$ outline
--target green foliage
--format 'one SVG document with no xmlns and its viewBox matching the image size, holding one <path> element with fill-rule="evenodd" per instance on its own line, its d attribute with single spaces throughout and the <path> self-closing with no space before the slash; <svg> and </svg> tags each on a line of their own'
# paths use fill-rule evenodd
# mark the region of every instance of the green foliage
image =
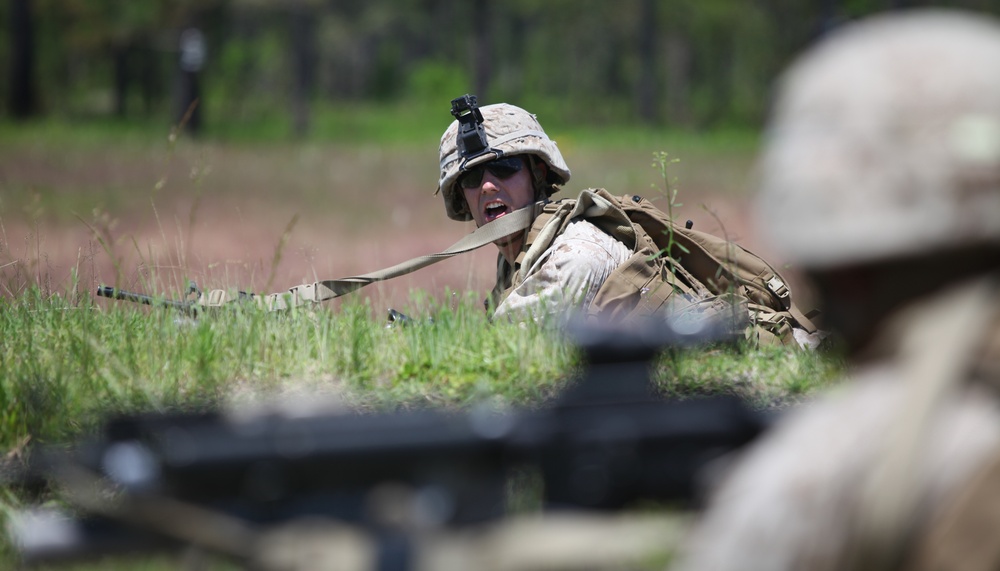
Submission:
<svg viewBox="0 0 1000 571">
<path fill-rule="evenodd" d="M 287 39 L 281 29 L 268 28 L 251 40 L 239 38 L 232 39 L 219 46 L 219 54 L 212 54 L 207 61 L 205 76 L 211 81 L 204 81 L 203 113 L 221 128 L 238 129 L 247 122 L 259 125 L 280 119 L 284 121 L 290 121 L 284 109 L 284 100 L 287 95 L 276 87 L 289 85 L 291 74 L 288 68 L 286 49 Z M 281 138 L 279 133 L 271 132 L 270 137 Z"/>
<path fill-rule="evenodd" d="M 205 31 L 209 51 L 202 77 L 206 123 L 237 132 L 244 122 L 266 119 L 277 139 L 288 136 L 288 127 L 274 119 L 291 116 L 296 85 L 308 82 L 312 106 L 365 100 L 424 107 L 432 98 L 440 104 L 475 87 L 484 102 L 507 100 L 567 123 L 599 125 L 651 123 L 660 128 L 755 127 L 763 120 L 774 79 L 801 50 L 837 24 L 885 10 L 884 2 L 858 0 L 836 3 L 806 3 L 783 0 L 740 4 L 729 0 L 623 0 L 616 2 L 593 0 L 510 1 L 501 5 L 468 3 L 461 0 L 273 3 L 238 0 L 39 0 L 35 2 L 36 60 L 43 110 L 58 117 L 110 116 L 117 98 L 125 97 L 132 117 L 137 106 L 164 121 L 176 120 L 171 84 L 177 80 L 178 37 L 183 28 L 194 25 Z M 955 0 L 946 4 L 997 14 L 997 6 L 975 0 Z M 9 67 L 9 43 L 0 41 L 0 71 Z M 124 77 L 116 75 L 115 54 L 129 57 Z M 115 92 L 116 78 L 126 82 L 124 92 Z M 301 28 L 294 24 L 303 13 L 309 24 Z M 11 87 L 0 81 L 0 96 Z M 10 9 L 0 4 L 0 19 Z"/>
<path fill-rule="evenodd" d="M 471 83 L 466 72 L 460 68 L 436 61 L 419 64 L 410 75 L 407 98 L 420 105 L 445 108 L 448 104 L 448 94 L 452 94 L 451 98 L 458 97 L 463 94 L 471 91 Z"/>
</svg>

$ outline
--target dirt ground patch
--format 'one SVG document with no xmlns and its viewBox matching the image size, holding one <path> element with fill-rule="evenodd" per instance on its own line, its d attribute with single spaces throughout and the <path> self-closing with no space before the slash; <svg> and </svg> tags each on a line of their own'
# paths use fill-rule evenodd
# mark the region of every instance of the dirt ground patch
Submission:
<svg viewBox="0 0 1000 571">
<path fill-rule="evenodd" d="M 440 197 L 434 195 L 436 184 L 436 149 L 323 146 L 240 148 L 189 142 L 176 148 L 52 150 L 0 148 L 0 281 L 4 295 L 15 295 L 34 282 L 51 291 L 65 291 L 76 277 L 80 288 L 93 289 L 99 284 L 179 294 L 188 278 L 207 289 L 228 288 L 262 292 L 279 291 L 301 283 L 365 273 L 423 254 L 440 251 L 473 229 L 471 223 L 456 223 L 445 218 Z M 746 155 L 689 157 L 677 175 L 681 192 L 677 218 L 693 220 L 696 228 L 727 236 L 767 257 L 768 253 L 748 221 L 746 192 L 751 160 Z M 443 301 L 445 290 L 486 294 L 492 285 L 497 251 L 491 245 L 389 282 L 370 286 L 353 295 L 367 296 L 378 313 L 391 306 L 406 311 L 412 290 L 422 290 Z M 641 153 L 575 149 L 566 159 L 579 166 L 561 198 L 590 186 L 606 187 L 614 193 L 654 195 L 659 176 Z"/>
</svg>

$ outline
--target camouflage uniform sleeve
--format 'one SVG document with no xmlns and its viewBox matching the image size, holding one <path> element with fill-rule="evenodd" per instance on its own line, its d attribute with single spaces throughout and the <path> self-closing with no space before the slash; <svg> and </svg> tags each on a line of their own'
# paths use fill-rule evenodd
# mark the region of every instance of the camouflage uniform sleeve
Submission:
<svg viewBox="0 0 1000 571">
<path fill-rule="evenodd" d="M 592 302 L 601 286 L 615 268 L 626 261 L 631 254 L 627 247 L 586 220 L 577 220 L 570 223 L 566 230 L 556 238 L 550 247 L 525 274 L 525 278 L 500 304 L 495 313 L 496 317 L 505 316 L 515 320 L 538 319 L 576 308 L 585 308 Z"/>
</svg>

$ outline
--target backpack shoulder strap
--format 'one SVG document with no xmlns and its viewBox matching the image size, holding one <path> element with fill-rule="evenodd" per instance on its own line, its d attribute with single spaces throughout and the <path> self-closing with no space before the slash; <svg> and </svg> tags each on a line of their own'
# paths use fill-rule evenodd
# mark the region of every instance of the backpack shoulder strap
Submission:
<svg viewBox="0 0 1000 571">
<path fill-rule="evenodd" d="M 534 262 L 551 244 L 569 222 L 571 212 L 575 209 L 576 201 L 572 199 L 565 199 L 557 201 L 544 201 L 535 204 L 534 208 L 536 215 L 527 230 L 524 243 L 515 263 L 515 270 L 524 267 L 530 267 Z"/>
<path fill-rule="evenodd" d="M 561 211 L 573 206 L 566 201 L 543 201 L 534 204 L 532 208 L 534 213 L 532 221 L 526 230 L 524 243 L 518 256 L 513 264 L 508 263 L 502 253 L 498 253 L 497 262 L 496 281 L 489 295 L 485 302 L 488 312 L 497 307 L 519 280 L 519 269 L 524 266 L 529 267 L 539 254 L 539 250 L 544 251 L 554 238 L 554 234 L 544 229 L 558 218 Z M 537 243 L 540 248 L 533 248 Z"/>
<path fill-rule="evenodd" d="M 574 199 L 565 199 L 554 202 L 541 202 L 536 205 L 536 216 L 528 231 L 524 246 L 515 264 L 515 271 L 525 268 L 530 268 L 572 221 L 582 217 L 613 237 L 621 241 L 631 250 L 635 250 L 637 237 L 636 228 L 627 215 L 622 209 L 618 200 L 603 189 L 585 189 Z M 515 276 L 514 280 L 515 286 L 518 280 Z"/>
</svg>

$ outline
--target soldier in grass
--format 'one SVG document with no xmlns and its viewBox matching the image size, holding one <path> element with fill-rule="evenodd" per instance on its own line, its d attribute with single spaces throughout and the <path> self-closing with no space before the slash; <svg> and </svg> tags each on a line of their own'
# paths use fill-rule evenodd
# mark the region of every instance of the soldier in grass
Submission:
<svg viewBox="0 0 1000 571">
<path fill-rule="evenodd" d="M 474 220 L 478 227 L 550 196 L 570 180 L 571 173 L 555 142 L 548 137 L 535 116 L 516 106 L 502 103 L 480 107 L 488 146 L 477 156 L 469 156 L 476 152 L 459 148 L 459 120 L 454 121 L 442 137 L 440 149 L 440 180 L 438 190 L 443 196 L 448 217 L 460 221 Z M 581 217 L 569 225 L 542 254 L 529 256 L 535 260 L 513 286 L 511 282 L 516 268 L 525 266 L 527 232 L 519 231 L 496 242 L 499 251 L 497 284 L 490 299 L 497 317 L 507 315 L 545 315 L 560 312 L 568 306 L 587 307 L 593 302 L 600 287 L 616 268 L 625 263 L 632 254 L 630 248 Z"/>
<path fill-rule="evenodd" d="M 957 11 L 917 11 L 876 17 L 839 29 L 798 60 L 783 77 L 761 164 L 762 182 L 757 211 L 765 229 L 790 260 L 808 272 L 820 291 L 829 325 L 844 336 L 854 371 L 851 382 L 805 409 L 794 412 L 723 475 L 694 534 L 682 569 L 705 570 L 1000 569 L 1000 252 L 1000 22 Z"/>
<path fill-rule="evenodd" d="M 652 219 L 668 220 L 663 213 L 639 196 L 614 197 L 603 189 L 585 189 L 574 199 L 552 203 L 546 200 L 570 179 L 571 173 L 555 142 L 548 137 L 535 116 L 518 107 L 503 103 L 478 107 L 473 96 L 453 100 L 455 120 L 442 136 L 440 147 L 440 176 L 438 190 L 443 196 L 448 218 L 460 221 L 474 220 L 479 227 L 534 204 L 534 222 L 496 241 L 499 252 L 496 284 L 488 301 L 495 318 L 506 317 L 518 320 L 573 313 L 615 321 L 633 321 L 663 314 L 675 319 L 723 319 L 734 335 L 746 335 L 763 344 L 817 344 L 816 327 L 794 306 L 784 280 L 764 261 L 716 237 L 687 229 L 673 228 L 679 241 L 682 233 L 693 242 L 669 255 L 658 242 L 665 233 L 649 224 Z M 760 265 L 751 271 L 723 259 L 724 271 L 737 270 L 723 280 L 718 279 L 719 259 L 739 249 L 741 263 L 752 261 Z M 704 263 L 696 267 L 688 263 L 695 255 L 691 249 L 698 249 Z M 683 249 L 683 259 L 675 255 Z"/>
</svg>

